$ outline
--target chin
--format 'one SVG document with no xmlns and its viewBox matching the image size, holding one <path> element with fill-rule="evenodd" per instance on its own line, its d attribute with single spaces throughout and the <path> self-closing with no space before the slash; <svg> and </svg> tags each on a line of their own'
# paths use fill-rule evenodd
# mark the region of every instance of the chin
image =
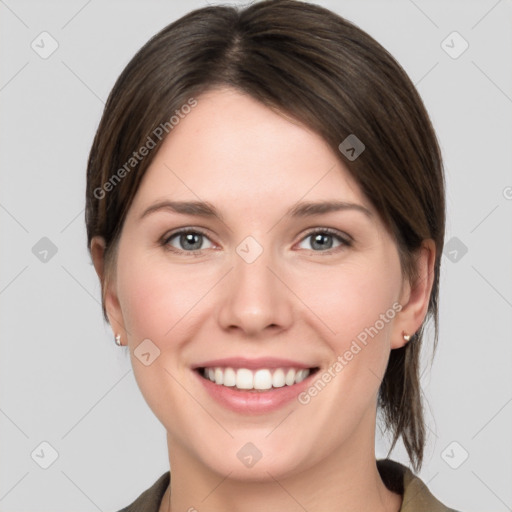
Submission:
<svg viewBox="0 0 512 512">
<path fill-rule="evenodd" d="M 273 478 L 282 479 L 295 475 L 307 469 L 317 462 L 308 458 L 306 453 L 299 454 L 292 443 L 288 444 L 287 451 L 268 442 L 254 443 L 249 442 L 241 443 L 231 439 L 229 446 L 212 450 L 211 446 L 205 447 L 205 452 L 198 454 L 202 465 L 209 467 L 212 471 L 224 477 L 229 475 L 230 480 L 237 480 L 245 482 L 267 482 Z"/>
</svg>

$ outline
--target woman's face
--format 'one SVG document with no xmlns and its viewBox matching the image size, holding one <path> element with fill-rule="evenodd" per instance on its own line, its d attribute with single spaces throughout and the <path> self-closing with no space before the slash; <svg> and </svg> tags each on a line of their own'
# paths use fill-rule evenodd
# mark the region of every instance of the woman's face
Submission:
<svg viewBox="0 0 512 512">
<path fill-rule="evenodd" d="M 191 464 L 242 479 L 259 479 L 294 474 L 334 457 L 357 458 L 361 449 L 373 450 L 377 394 L 391 349 L 403 345 L 402 330 L 412 332 L 405 306 L 411 290 L 402 278 L 397 249 L 390 235 L 342 163 L 321 138 L 299 124 L 290 122 L 251 98 L 231 89 L 208 91 L 170 133 L 144 177 L 125 220 L 119 244 L 115 278 L 107 294 L 106 305 L 113 328 L 128 343 L 136 379 L 147 402 L 167 430 L 172 464 L 186 458 Z M 208 374 L 224 380 L 222 386 L 207 379 Z"/>
</svg>

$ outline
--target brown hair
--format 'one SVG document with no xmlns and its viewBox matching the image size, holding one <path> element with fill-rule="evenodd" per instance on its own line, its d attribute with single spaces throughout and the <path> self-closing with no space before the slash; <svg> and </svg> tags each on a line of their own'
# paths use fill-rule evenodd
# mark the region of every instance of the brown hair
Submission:
<svg viewBox="0 0 512 512">
<path fill-rule="evenodd" d="M 432 238 L 436 245 L 435 272 L 427 317 L 433 319 L 435 328 L 434 349 L 438 339 L 438 297 L 440 266 L 445 226 L 444 176 L 440 151 L 430 119 L 416 90 L 403 69 L 383 47 L 358 27 L 323 7 L 294 0 L 265 0 L 246 7 L 210 6 L 193 11 L 167 26 L 147 42 L 132 59 L 119 77 L 110 94 L 90 152 L 87 171 L 86 210 L 85 214 L 89 251 L 93 236 L 102 236 L 106 243 L 102 306 L 106 322 L 104 293 L 110 277 L 115 274 L 116 249 L 125 217 L 143 177 L 166 134 L 172 130 L 173 123 L 198 96 L 216 86 L 232 86 L 280 113 L 300 121 L 323 137 L 337 154 L 373 205 L 396 240 L 403 274 L 414 282 L 416 253 L 423 240 Z M 419 375 L 419 359 L 425 322 L 403 348 L 392 350 L 379 393 L 379 404 L 386 426 L 392 433 L 392 449 L 401 437 L 415 470 L 422 466 L 425 432 Z M 365 144 L 365 151 L 353 161 L 344 157 L 338 149 L 339 144 L 352 133 Z M 143 159 L 139 154 L 139 147 L 152 148 Z"/>
</svg>

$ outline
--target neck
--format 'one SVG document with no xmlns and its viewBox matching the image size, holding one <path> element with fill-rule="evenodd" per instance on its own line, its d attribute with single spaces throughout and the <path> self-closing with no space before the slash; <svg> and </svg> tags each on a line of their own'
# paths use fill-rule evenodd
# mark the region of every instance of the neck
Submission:
<svg viewBox="0 0 512 512">
<path fill-rule="evenodd" d="M 352 510 L 378 512 L 399 512 L 401 505 L 402 497 L 388 490 L 381 479 L 376 464 L 374 449 L 375 424 L 373 424 L 373 435 L 359 431 L 356 435 L 357 439 L 350 439 L 318 463 L 292 475 L 273 475 L 270 471 L 265 481 L 249 481 L 230 478 L 212 470 L 177 443 L 173 443 L 168 434 L 168 440 L 171 468 L 171 485 L 164 495 L 160 512 L 182 511 L 219 512 L 227 510 L 235 512 L 252 512 L 257 509 L 272 512 L 304 511 L 313 512 L 336 512 Z M 363 439 L 369 440 L 361 445 Z"/>
</svg>

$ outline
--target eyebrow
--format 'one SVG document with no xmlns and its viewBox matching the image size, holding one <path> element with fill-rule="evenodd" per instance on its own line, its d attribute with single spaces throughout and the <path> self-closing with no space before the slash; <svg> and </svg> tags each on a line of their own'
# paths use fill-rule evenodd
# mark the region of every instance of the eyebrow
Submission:
<svg viewBox="0 0 512 512">
<path fill-rule="evenodd" d="M 197 201 L 172 201 L 164 200 L 156 203 L 146 209 L 138 219 L 141 220 L 152 213 L 160 211 L 165 211 L 208 218 L 216 218 L 224 222 L 221 214 L 214 206 L 207 202 Z M 332 201 L 310 202 L 302 202 L 295 205 L 285 213 L 284 217 L 308 217 L 332 212 L 348 210 L 354 210 L 364 213 L 368 218 L 373 218 L 373 213 L 363 205 L 341 201 Z"/>
<path fill-rule="evenodd" d="M 323 214 L 333 212 L 347 210 L 355 210 L 363 213 L 371 219 L 373 216 L 372 212 L 363 205 L 341 201 L 323 201 L 321 202 L 305 202 L 299 203 L 290 209 L 286 214 L 287 216 L 298 217 L 303 217 Z"/>
<path fill-rule="evenodd" d="M 221 215 L 214 206 L 207 202 L 195 201 L 170 201 L 164 200 L 156 203 L 146 209 L 138 219 L 141 220 L 148 215 L 158 211 L 167 211 L 182 214 L 211 218 L 215 217 L 222 221 L 223 220 Z"/>
</svg>

